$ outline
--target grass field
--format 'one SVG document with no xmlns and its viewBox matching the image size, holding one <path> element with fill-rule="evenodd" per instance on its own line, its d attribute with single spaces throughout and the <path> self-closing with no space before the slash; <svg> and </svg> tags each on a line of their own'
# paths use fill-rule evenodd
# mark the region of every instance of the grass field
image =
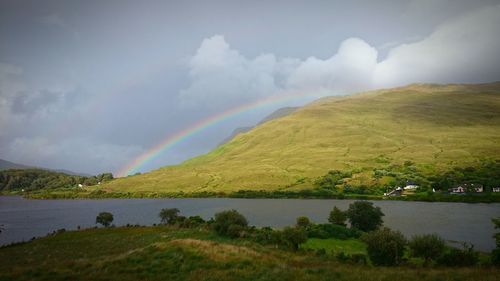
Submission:
<svg viewBox="0 0 500 281">
<path fill-rule="evenodd" d="M 331 238 L 327 239 L 309 238 L 307 242 L 301 245 L 301 249 L 302 248 L 306 250 L 308 249 L 315 250 L 324 249 L 328 253 L 334 254 L 336 253 L 343 252 L 347 254 L 366 254 L 366 244 L 357 239 L 350 239 L 344 240 Z"/>
<path fill-rule="evenodd" d="M 229 142 L 204 155 L 194 158 L 176 166 L 164 167 L 148 173 L 117 179 L 98 188 L 106 191 L 133 192 L 203 192 L 249 190 L 297 190 L 311 187 L 314 180 L 332 169 L 353 171 L 353 177 L 347 181 L 352 185 L 373 184 L 373 168 L 381 168 L 391 164 L 401 164 L 408 160 L 414 162 L 422 173 L 429 174 L 459 166 L 474 165 L 480 158 L 500 159 L 500 83 L 471 85 L 411 85 L 406 87 L 368 92 L 351 96 L 323 98 L 299 109 L 290 115 L 270 121 L 256 127 L 250 131 L 239 135 Z"/>
<path fill-rule="evenodd" d="M 181 229 L 159 226 L 155 227 L 130 227 L 86 230 L 67 232 L 21 244 L 0 248 L 0 280 L 176 280 L 360 280 L 500 280 L 500 269 L 477 267 L 469 268 L 424 268 L 396 267 L 390 268 L 355 265 L 340 263 L 329 257 L 322 257 L 306 251 L 292 252 L 258 244 L 243 239 L 231 240 L 222 238 L 207 230 Z M 341 247 L 360 248 L 355 243 L 347 242 Z M 311 240 L 306 245 L 317 244 L 319 241 Z M 331 245 L 342 245 L 336 241 Z"/>
</svg>

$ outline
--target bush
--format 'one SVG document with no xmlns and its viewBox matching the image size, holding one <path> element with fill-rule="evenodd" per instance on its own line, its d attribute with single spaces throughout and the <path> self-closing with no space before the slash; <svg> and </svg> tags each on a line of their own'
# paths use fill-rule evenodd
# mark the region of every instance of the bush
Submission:
<svg viewBox="0 0 500 281">
<path fill-rule="evenodd" d="M 232 238 L 237 238 L 241 237 L 243 233 L 246 228 L 244 226 L 235 224 L 232 224 L 228 227 L 226 235 Z"/>
<path fill-rule="evenodd" d="M 316 255 L 319 256 L 326 256 L 326 254 L 327 254 L 325 249 L 323 248 L 319 249 L 318 248 L 315 252 Z"/>
<path fill-rule="evenodd" d="M 107 227 L 112 223 L 113 219 L 114 219 L 112 214 L 108 212 L 100 212 L 96 218 L 96 224 L 98 223 L 104 225 L 102 226 Z"/>
<path fill-rule="evenodd" d="M 330 223 L 339 225 L 344 226 L 346 225 L 345 222 L 347 218 L 346 213 L 342 211 L 335 206 L 334 207 L 333 209 L 330 213 L 328 220 Z"/>
<path fill-rule="evenodd" d="M 311 224 L 311 223 L 308 217 L 302 216 L 303 217 L 298 217 L 296 220 L 296 226 L 299 227 L 306 228 L 310 226 Z"/>
<path fill-rule="evenodd" d="M 183 220 L 180 226 L 186 228 L 193 228 L 198 227 L 204 224 L 205 222 L 205 220 L 199 216 L 191 216 Z"/>
<path fill-rule="evenodd" d="M 491 260 L 494 265 L 500 265 L 500 232 L 496 232 L 493 237 L 495 238 L 496 242 L 496 249 L 493 250 L 491 254 Z M 495 229 L 500 229 L 500 217 L 498 218 L 493 218 L 492 221 L 494 223 L 495 227 Z"/>
<path fill-rule="evenodd" d="M 282 239 L 281 232 L 279 231 L 273 230 L 272 228 L 268 227 L 264 227 L 259 229 L 255 229 L 253 232 L 253 239 L 257 242 L 263 244 L 278 244 L 282 243 Z"/>
<path fill-rule="evenodd" d="M 348 262 L 349 260 L 349 255 L 344 252 L 345 251 L 341 251 L 337 253 L 336 253 L 335 257 L 338 261 L 343 262 Z"/>
<path fill-rule="evenodd" d="M 437 258 L 442 255 L 445 249 L 445 242 L 439 235 L 435 234 L 428 234 L 426 235 L 418 235 L 413 237 L 409 243 L 409 247 L 411 251 L 411 255 L 415 257 L 420 257 L 425 259 L 426 263 Z"/>
<path fill-rule="evenodd" d="M 371 231 L 376 229 L 383 224 L 383 220 L 382 219 L 383 213 L 379 207 L 374 207 L 372 202 L 364 201 L 357 201 L 349 205 L 346 215 L 352 227 L 356 228 L 363 231 Z"/>
<path fill-rule="evenodd" d="M 323 239 L 332 238 L 342 239 L 343 240 L 351 238 L 359 238 L 362 234 L 359 230 L 355 229 L 351 229 L 344 226 L 333 224 L 316 224 L 318 225 L 313 225 L 307 229 L 308 237 L 315 238 L 319 238 Z"/>
<path fill-rule="evenodd" d="M 231 232 L 229 230 L 230 226 L 234 225 L 239 226 L 243 228 L 247 228 L 248 222 L 245 217 L 235 210 L 228 210 L 230 211 L 225 211 L 215 214 L 215 219 L 213 223 L 213 227 L 216 232 L 221 235 L 229 236 L 230 237 L 234 237 L 234 231 L 236 231 L 236 227 L 232 227 Z"/>
<path fill-rule="evenodd" d="M 479 253 L 473 249 L 473 245 L 468 243 L 463 243 L 463 249 L 453 248 L 446 252 L 438 258 L 437 263 L 441 265 L 456 267 L 467 266 L 471 266 L 477 264 L 479 257 Z"/>
<path fill-rule="evenodd" d="M 161 219 L 161 223 L 166 224 L 171 224 L 175 223 L 178 218 L 179 210 L 180 209 L 174 208 L 165 208 L 160 210 L 159 216 Z"/>
<path fill-rule="evenodd" d="M 299 245 L 307 241 L 307 235 L 306 231 L 302 228 L 294 227 L 285 227 L 282 232 L 282 236 L 283 242 L 289 246 L 294 250 L 298 250 L 299 249 Z"/>
<path fill-rule="evenodd" d="M 391 229 L 384 227 L 384 228 L 374 231 L 368 233 L 363 236 L 362 239 L 367 245 L 367 251 L 371 261 L 375 265 L 391 266 L 400 264 L 402 260 L 407 242 L 405 237 L 398 231 L 392 231 Z"/>
<path fill-rule="evenodd" d="M 497 248 L 493 250 L 491 254 L 491 261 L 493 265 L 500 266 L 500 249 L 498 248 Z"/>
<path fill-rule="evenodd" d="M 366 254 L 356 253 L 351 255 L 351 262 L 355 264 L 364 265 L 368 264 L 368 260 Z"/>
<path fill-rule="evenodd" d="M 350 255 L 342 251 L 339 251 L 335 256 L 336 259 L 341 262 L 355 264 L 361 265 L 365 265 L 368 264 L 367 256 L 365 254 L 357 253 Z"/>
</svg>

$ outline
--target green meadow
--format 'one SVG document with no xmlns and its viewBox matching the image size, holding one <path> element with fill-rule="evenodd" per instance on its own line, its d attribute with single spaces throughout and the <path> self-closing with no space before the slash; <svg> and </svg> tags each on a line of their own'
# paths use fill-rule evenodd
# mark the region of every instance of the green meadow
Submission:
<svg viewBox="0 0 500 281">
<path fill-rule="evenodd" d="M 349 240 L 345 241 L 310 239 L 297 252 L 259 244 L 246 239 L 234 239 L 224 238 L 207 229 L 182 229 L 166 226 L 153 227 L 128 227 L 92 229 L 64 232 L 28 242 L 0 248 L 0 280 L 168 280 L 360 280 L 500 280 L 500 272 L 498 268 L 480 266 L 455 268 L 414 266 L 380 267 L 342 263 L 328 255 L 318 255 L 313 249 L 321 248 L 322 243 L 326 249 L 342 249 L 355 252 L 364 250 L 361 244 Z"/>
</svg>

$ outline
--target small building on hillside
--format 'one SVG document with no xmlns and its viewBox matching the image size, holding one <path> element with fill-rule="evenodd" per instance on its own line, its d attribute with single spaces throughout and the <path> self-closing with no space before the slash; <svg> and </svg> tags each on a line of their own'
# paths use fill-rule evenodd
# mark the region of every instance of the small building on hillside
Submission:
<svg viewBox="0 0 500 281">
<path fill-rule="evenodd" d="M 470 183 L 465 183 L 457 185 L 456 186 L 449 189 L 448 191 L 451 193 L 468 193 L 466 192 L 473 193 L 479 193 L 483 192 L 483 185 L 479 184 Z"/>
<path fill-rule="evenodd" d="M 492 187 L 492 192 L 500 192 L 500 187 Z"/>
</svg>

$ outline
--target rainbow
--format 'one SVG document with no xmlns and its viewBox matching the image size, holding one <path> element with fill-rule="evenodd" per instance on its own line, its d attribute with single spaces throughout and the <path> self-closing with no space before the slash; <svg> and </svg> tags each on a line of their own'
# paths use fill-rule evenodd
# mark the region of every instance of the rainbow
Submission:
<svg viewBox="0 0 500 281">
<path fill-rule="evenodd" d="M 293 93 L 289 93 L 271 96 L 248 103 L 236 107 L 209 117 L 199 121 L 187 128 L 168 136 L 160 142 L 131 161 L 117 172 L 117 176 L 121 177 L 136 173 L 145 165 L 160 154 L 196 134 L 210 127 L 249 111 L 281 102 L 297 98 L 312 97 L 319 97 L 324 95 L 292 92 Z"/>
</svg>

